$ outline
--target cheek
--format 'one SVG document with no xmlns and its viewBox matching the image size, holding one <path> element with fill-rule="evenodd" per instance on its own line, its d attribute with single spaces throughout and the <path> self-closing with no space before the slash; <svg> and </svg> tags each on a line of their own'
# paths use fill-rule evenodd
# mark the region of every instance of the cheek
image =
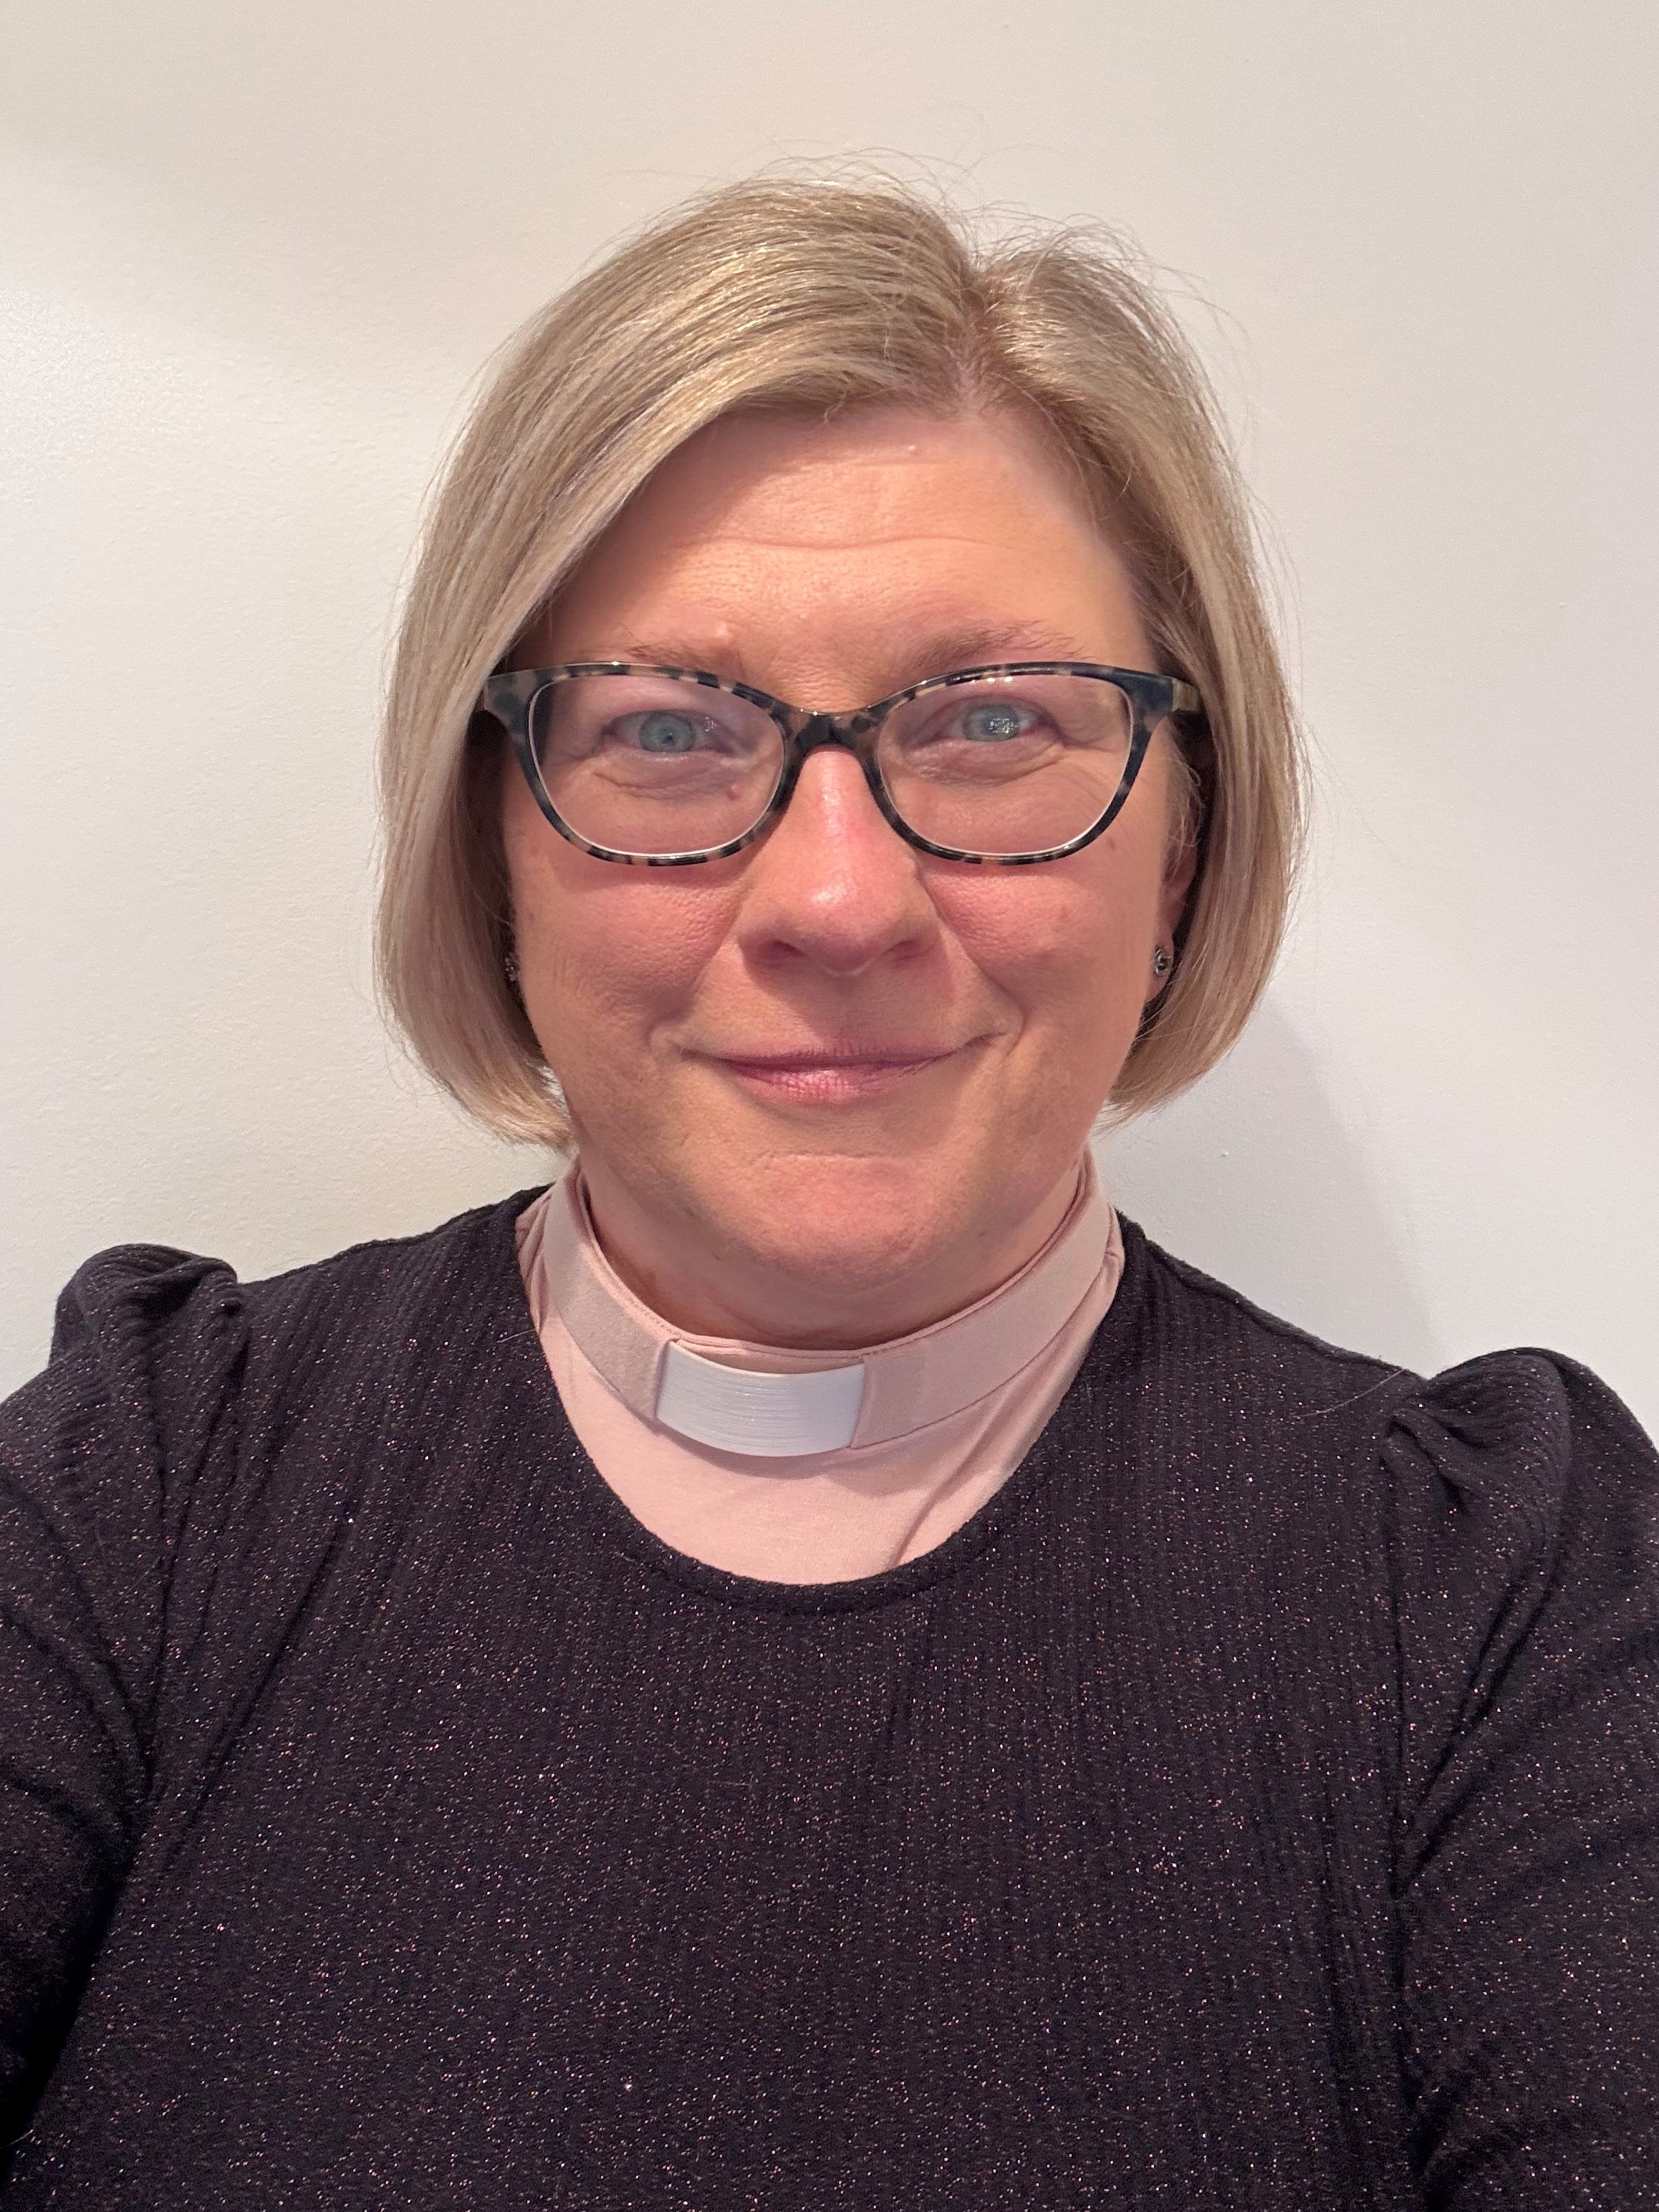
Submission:
<svg viewBox="0 0 1659 2212">
<path fill-rule="evenodd" d="M 627 868 L 593 860 L 560 839 L 533 810 L 531 822 L 504 821 L 504 844 L 513 894 L 522 988 L 528 1012 L 550 1065 L 562 1080 L 627 1055 L 656 1023 L 687 1004 L 731 927 L 732 893 L 702 870 L 671 872 Z"/>
<path fill-rule="evenodd" d="M 1087 1018 L 1089 1027 L 1111 1030 L 1120 1007 L 1138 1022 L 1158 915 L 1158 856 L 1143 854 L 1131 838 L 1115 843 L 1111 832 L 1073 858 L 1029 869 L 960 871 L 934 887 L 942 915 L 975 967 L 1019 1005 L 1029 1024 L 1045 1029 Z"/>
</svg>

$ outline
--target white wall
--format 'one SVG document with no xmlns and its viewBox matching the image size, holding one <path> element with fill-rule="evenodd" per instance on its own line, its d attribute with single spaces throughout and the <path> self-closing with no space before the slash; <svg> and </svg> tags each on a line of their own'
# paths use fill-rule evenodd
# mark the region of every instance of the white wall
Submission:
<svg viewBox="0 0 1659 2212">
<path fill-rule="evenodd" d="M 1318 858 L 1296 939 L 1253 1035 L 1211 1083 L 1108 1155 L 1114 1188 L 1174 1248 L 1322 1333 L 1432 1369 L 1501 1342 L 1547 1342 L 1589 1361 L 1659 1427 L 1656 684 L 1655 223 L 1659 18 L 1650 0 L 620 0 L 602 9 L 515 0 L 286 0 L 283 6 L 11 0 L 0 35 L 0 317 L 3 318 L 4 1310 L 0 1384 L 42 1357 L 54 1291 L 90 1249 L 137 1237 L 214 1251 L 256 1275 L 374 1235 L 418 1228 L 543 1171 L 459 1124 L 382 1041 L 368 991 L 371 729 L 390 619 L 422 495 L 482 359 L 520 318 L 623 230 L 690 187 L 786 155 L 866 149 L 931 163 L 973 198 L 1110 218 L 1169 267 L 1235 416 L 1281 553 L 1291 648 L 1322 763 Z"/>
</svg>

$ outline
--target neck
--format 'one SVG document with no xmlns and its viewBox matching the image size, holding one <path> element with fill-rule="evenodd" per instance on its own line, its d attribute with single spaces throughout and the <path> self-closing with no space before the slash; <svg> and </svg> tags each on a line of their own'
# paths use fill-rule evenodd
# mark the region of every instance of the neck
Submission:
<svg viewBox="0 0 1659 2212">
<path fill-rule="evenodd" d="M 957 1223 L 942 1247 L 921 1255 L 903 1249 L 822 1257 L 806 1252 L 783 1261 L 747 1249 L 717 1222 L 681 1218 L 667 1206 L 642 1205 L 605 1160 L 583 1148 L 580 1167 L 594 1236 L 607 1262 L 635 1296 L 672 1328 L 687 1334 L 791 1349 L 856 1349 L 905 1337 L 969 1308 L 1017 1275 L 1055 1234 L 1077 1193 L 1082 1162 L 1073 1162 L 1048 1191 L 1008 1221 L 983 1218 L 964 1228 Z"/>
</svg>

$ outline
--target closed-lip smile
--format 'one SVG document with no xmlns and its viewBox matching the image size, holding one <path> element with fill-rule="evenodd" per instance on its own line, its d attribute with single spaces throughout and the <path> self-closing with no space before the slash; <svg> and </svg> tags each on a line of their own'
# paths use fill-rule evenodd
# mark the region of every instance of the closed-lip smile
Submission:
<svg viewBox="0 0 1659 2212">
<path fill-rule="evenodd" d="M 773 1098 L 806 1103 L 848 1103 L 883 1095 L 962 1050 L 962 1047 L 921 1044 L 817 1046 L 796 1052 L 713 1054 L 707 1056 L 738 1079 Z"/>
</svg>

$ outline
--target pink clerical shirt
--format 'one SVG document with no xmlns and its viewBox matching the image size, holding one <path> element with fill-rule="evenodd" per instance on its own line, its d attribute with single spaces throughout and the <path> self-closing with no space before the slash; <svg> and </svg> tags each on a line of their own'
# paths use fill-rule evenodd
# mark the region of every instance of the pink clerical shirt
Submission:
<svg viewBox="0 0 1659 2212">
<path fill-rule="evenodd" d="M 841 1581 L 877 1573 L 929 1552 L 977 1510 L 1015 1469 L 1059 1403 L 1112 1298 L 1123 1266 L 1119 1227 L 1086 1154 L 1073 1204 L 1051 1239 L 1015 1277 L 975 1304 L 906 1337 L 859 1350 L 802 1351 L 694 1335 L 673 1328 L 629 1291 L 604 1258 L 590 1221 L 578 1164 L 526 1209 L 517 1224 L 519 1261 L 536 1327 L 571 1425 L 606 1483 L 644 1527 L 683 1554 L 741 1575 L 793 1583 Z"/>
</svg>

